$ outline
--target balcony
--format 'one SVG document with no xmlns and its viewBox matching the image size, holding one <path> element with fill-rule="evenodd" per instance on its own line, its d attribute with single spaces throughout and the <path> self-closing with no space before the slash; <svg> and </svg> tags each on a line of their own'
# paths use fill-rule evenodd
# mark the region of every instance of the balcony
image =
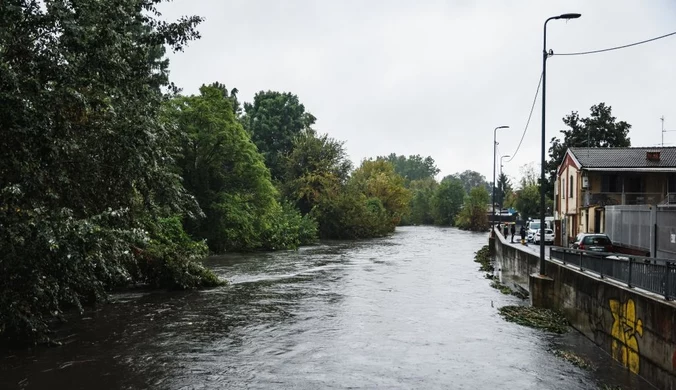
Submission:
<svg viewBox="0 0 676 390">
<path fill-rule="evenodd" d="M 634 192 L 593 192 L 595 193 L 585 192 L 583 197 L 584 201 L 584 207 L 595 206 L 624 205 L 633 205 L 658 204 L 665 202 L 665 195 L 662 193 L 652 193 L 642 192 L 638 193 Z M 667 197 L 667 198 L 676 202 L 676 196 Z"/>
</svg>

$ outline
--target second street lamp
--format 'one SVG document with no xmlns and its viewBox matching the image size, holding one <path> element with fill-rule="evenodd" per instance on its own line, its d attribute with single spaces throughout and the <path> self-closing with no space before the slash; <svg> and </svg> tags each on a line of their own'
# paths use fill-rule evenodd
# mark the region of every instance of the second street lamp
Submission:
<svg viewBox="0 0 676 390">
<path fill-rule="evenodd" d="M 509 155 L 504 155 L 500 157 L 500 176 L 502 176 L 502 171 L 503 165 L 502 160 L 505 158 L 512 157 Z"/>
<path fill-rule="evenodd" d="M 505 125 L 506 126 L 499 126 L 494 129 L 493 157 L 493 166 L 492 199 L 491 197 L 492 204 L 492 208 L 491 231 L 491 236 L 492 238 L 494 233 L 495 215 L 495 192 L 496 160 L 496 148 L 497 144 L 496 137 L 496 133 L 498 129 L 505 129 L 510 127 Z"/>
<path fill-rule="evenodd" d="M 546 45 L 546 34 L 547 24 L 550 20 L 561 19 L 568 20 L 578 18 L 582 15 L 578 13 L 566 13 L 558 16 L 554 16 L 547 19 L 544 24 L 543 50 L 542 91 L 542 108 L 541 153 L 541 157 L 540 161 L 541 167 L 540 190 L 540 237 L 545 237 L 545 151 L 545 138 L 546 136 L 545 118 L 546 78 L 546 62 L 549 55 Z M 546 275 L 545 270 L 545 248 L 544 239 L 540 239 L 540 260 L 539 271 L 540 275 Z"/>
</svg>

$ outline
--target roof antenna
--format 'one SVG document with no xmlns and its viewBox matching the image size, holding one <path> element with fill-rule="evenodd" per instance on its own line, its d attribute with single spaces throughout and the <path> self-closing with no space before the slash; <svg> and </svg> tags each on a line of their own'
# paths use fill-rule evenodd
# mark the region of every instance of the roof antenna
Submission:
<svg viewBox="0 0 676 390">
<path fill-rule="evenodd" d="M 660 119 L 662 123 L 662 130 L 661 128 L 662 136 L 662 147 L 664 147 L 664 133 L 668 132 L 672 132 L 676 131 L 676 130 L 665 130 L 664 127 L 664 123 L 665 119 L 663 115 Z"/>
<path fill-rule="evenodd" d="M 590 130 L 591 129 L 587 128 L 587 156 L 589 160 L 589 153 L 590 153 L 589 149 L 591 148 L 590 141 Z"/>
</svg>

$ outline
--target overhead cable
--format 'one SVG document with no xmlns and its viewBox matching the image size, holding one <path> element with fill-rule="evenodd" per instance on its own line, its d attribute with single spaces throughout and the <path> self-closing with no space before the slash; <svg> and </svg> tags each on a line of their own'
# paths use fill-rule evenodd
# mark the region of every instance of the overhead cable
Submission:
<svg viewBox="0 0 676 390">
<path fill-rule="evenodd" d="M 649 39 L 629 44 L 614 47 L 603 49 L 582 52 L 564 53 L 554 53 L 551 55 L 560 56 L 567 56 L 584 55 L 600 53 L 610 51 L 626 48 L 639 45 L 653 41 L 665 38 L 676 34 L 676 31 L 671 33 Z"/>
<path fill-rule="evenodd" d="M 542 79 L 542 73 L 541 73 L 535 94 L 533 101 L 527 121 L 522 135 L 519 143 L 515 151 L 512 155 L 506 162 L 511 162 L 515 157 L 519 151 L 523 141 L 529 125 L 539 93 L 541 87 Z"/>
</svg>

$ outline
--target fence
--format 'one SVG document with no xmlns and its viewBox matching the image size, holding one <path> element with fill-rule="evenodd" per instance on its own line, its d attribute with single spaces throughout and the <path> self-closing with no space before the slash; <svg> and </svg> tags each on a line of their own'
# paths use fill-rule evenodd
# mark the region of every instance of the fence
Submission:
<svg viewBox="0 0 676 390">
<path fill-rule="evenodd" d="M 654 257 L 676 259 L 676 208 L 668 205 L 650 206 L 606 206 L 605 211 L 605 232 L 614 243 L 625 247 L 645 250 L 650 252 Z"/>
<path fill-rule="evenodd" d="M 676 263 L 668 260 L 639 257 L 606 253 L 594 253 L 564 248 L 552 247 L 550 251 L 550 258 L 578 267 L 582 271 L 592 271 L 598 273 L 601 278 L 609 278 L 624 283 L 629 287 L 637 287 L 663 296 L 668 300 L 676 298 Z"/>
<path fill-rule="evenodd" d="M 651 251 L 652 247 L 651 228 L 655 222 L 652 220 L 654 207 L 648 206 L 606 206 L 605 211 L 605 232 L 610 238 L 613 243 L 630 248 L 642 249 L 646 251 Z"/>
<path fill-rule="evenodd" d="M 676 259 L 676 208 L 666 206 L 668 207 L 658 207 L 656 214 L 656 257 Z"/>
</svg>

